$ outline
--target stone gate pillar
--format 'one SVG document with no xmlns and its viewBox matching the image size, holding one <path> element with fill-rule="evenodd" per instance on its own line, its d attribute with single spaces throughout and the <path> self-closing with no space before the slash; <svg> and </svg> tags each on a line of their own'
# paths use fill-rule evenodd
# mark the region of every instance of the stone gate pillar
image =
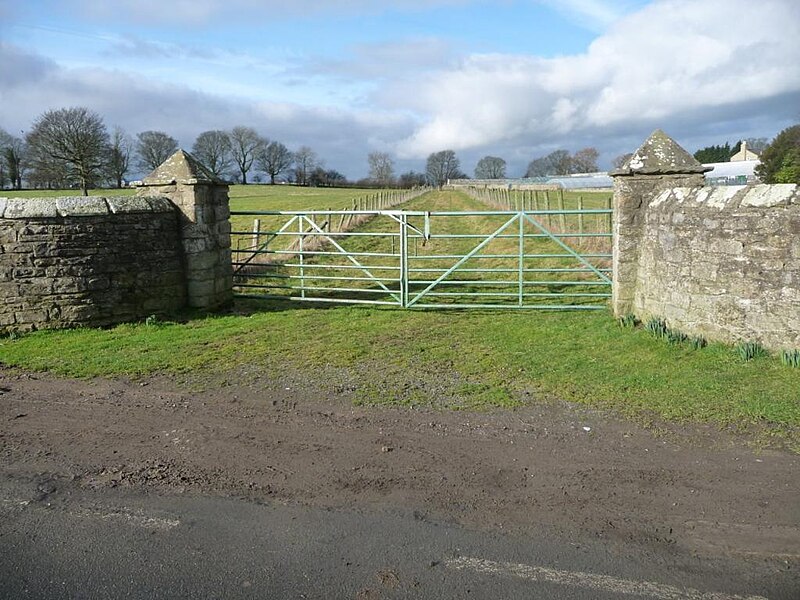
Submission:
<svg viewBox="0 0 800 600">
<path fill-rule="evenodd" d="M 143 180 L 137 192 L 137 196 L 158 196 L 167 198 L 180 210 L 179 221 L 181 243 L 183 248 L 187 287 L 187 303 L 189 307 L 214 310 L 232 302 L 232 275 L 228 185 L 218 179 L 188 153 L 179 150 Z"/>
<path fill-rule="evenodd" d="M 618 317 L 635 312 L 635 297 L 639 265 L 639 250 L 642 243 L 645 216 L 649 205 L 662 190 L 678 187 L 700 187 L 704 185 L 704 173 L 714 168 L 704 166 L 660 129 L 652 133 L 649 137 L 622 167 L 608 173 L 614 178 L 613 221 L 613 273 L 612 304 L 614 315 Z"/>
</svg>

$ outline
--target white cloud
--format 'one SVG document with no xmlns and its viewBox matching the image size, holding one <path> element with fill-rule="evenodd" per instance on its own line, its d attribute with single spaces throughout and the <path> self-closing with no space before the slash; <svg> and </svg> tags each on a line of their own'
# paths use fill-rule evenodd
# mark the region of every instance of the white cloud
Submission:
<svg viewBox="0 0 800 600">
<path fill-rule="evenodd" d="M 456 68 L 443 71 L 420 81 L 400 82 L 381 97 L 413 96 L 413 108 L 426 117 L 425 124 L 397 146 L 401 155 L 420 157 L 443 148 L 464 149 L 483 147 L 534 144 L 544 146 L 566 137 L 622 135 L 656 126 L 669 127 L 670 121 L 697 128 L 716 112 L 730 119 L 747 119 L 775 109 L 776 97 L 795 101 L 775 118 L 791 118 L 800 101 L 800 4 L 793 0 L 764 0 L 756 4 L 747 0 L 662 0 L 616 22 L 581 55 L 546 59 L 527 56 L 473 55 Z"/>
<path fill-rule="evenodd" d="M 327 77 L 341 77 L 349 80 L 360 79 L 377 80 L 392 79 L 408 75 L 418 76 L 422 72 L 437 70 L 453 67 L 458 63 L 458 56 L 452 44 L 436 37 L 420 37 L 412 39 L 396 40 L 377 43 L 355 45 L 346 50 L 346 57 L 339 59 L 319 57 L 304 60 L 296 69 L 296 73 L 304 75 L 319 75 Z"/>
<path fill-rule="evenodd" d="M 358 111 L 287 103 L 262 102 L 255 103 L 197 91 L 182 85 L 173 85 L 131 75 L 118 70 L 98 68 L 68 68 L 5 43 L 0 43 L 0 127 L 13 132 L 27 129 L 35 117 L 47 110 L 71 106 L 84 106 L 99 113 L 108 126 L 119 125 L 133 133 L 150 129 L 163 130 L 179 140 L 181 146 L 189 150 L 198 133 L 210 129 L 227 129 L 240 124 L 252 126 L 270 139 L 277 139 L 292 148 L 307 144 L 315 149 L 328 166 L 355 178 L 366 172 L 366 156 L 373 148 L 385 149 L 394 141 L 409 134 L 414 123 L 408 117 L 375 109 Z"/>
<path fill-rule="evenodd" d="M 131 132 L 163 128 L 188 148 L 200 131 L 247 124 L 290 146 L 311 145 L 326 159 L 328 166 L 355 177 L 365 173 L 365 156 L 371 149 L 394 150 L 407 161 L 397 169 L 416 168 L 429 153 L 446 148 L 458 150 L 465 170 L 484 153 L 505 157 L 512 173 L 521 172 L 528 161 L 559 146 L 572 150 L 594 144 L 608 157 L 634 149 L 651 130 L 660 126 L 689 148 L 750 136 L 770 136 L 800 116 L 800 4 L 794 0 L 764 0 L 756 5 L 747 0 L 657 0 L 639 11 L 618 19 L 611 1 L 571 0 L 567 5 L 580 17 L 604 24 L 605 30 L 583 53 L 546 59 L 531 55 L 483 54 L 460 56 L 458 47 L 432 36 L 351 46 L 337 59 L 281 55 L 280 60 L 220 49 L 106 34 L 99 36 L 105 62 L 118 68 L 76 67 L 93 63 L 90 58 L 68 62 L 66 57 L 51 59 L 0 41 L 0 126 L 17 132 L 45 109 L 81 104 L 101 113 L 109 125 L 120 124 Z M 430 6 L 421 0 L 373 3 L 376 8 Z M 216 0 L 202 0 L 191 5 L 202 15 L 223 5 Z M 230 0 L 224 4 L 232 11 L 243 6 L 255 7 L 255 0 Z M 367 0 L 349 0 L 344 7 L 362 7 Z M 308 10 L 324 6 L 322 1 L 302 4 Z M 181 4 L 164 3 L 168 16 Z"/>
</svg>

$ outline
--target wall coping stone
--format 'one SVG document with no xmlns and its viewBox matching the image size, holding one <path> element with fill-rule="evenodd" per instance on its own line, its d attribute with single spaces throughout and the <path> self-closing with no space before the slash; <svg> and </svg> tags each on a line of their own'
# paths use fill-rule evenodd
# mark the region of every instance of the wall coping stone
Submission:
<svg viewBox="0 0 800 600">
<path fill-rule="evenodd" d="M 159 196 L 145 198 L 133 196 L 104 197 L 96 196 L 66 196 L 64 197 L 38 198 L 0 198 L 0 218 L 16 220 L 65 217 L 81 217 L 104 216 L 114 214 L 139 213 L 158 213 L 175 211 L 175 207 L 168 198 Z"/>
<path fill-rule="evenodd" d="M 62 198 L 56 198 L 56 207 L 59 215 L 63 217 L 82 216 L 91 216 L 104 215 L 108 214 L 108 207 L 103 197 L 64 197 Z"/>
<path fill-rule="evenodd" d="M 654 208 L 666 203 L 674 203 L 681 204 L 685 203 L 702 204 L 721 210 L 733 208 L 768 208 L 793 204 L 800 204 L 800 191 L 797 184 L 757 184 L 744 186 L 707 186 L 698 188 L 678 187 L 667 189 L 658 194 L 650 204 Z"/>
<path fill-rule="evenodd" d="M 38 218 L 53 218 L 57 217 L 57 209 L 55 199 L 45 198 L 11 198 L 8 201 L 3 214 L 3 218 L 15 219 Z"/>
<path fill-rule="evenodd" d="M 152 207 L 144 198 L 137 196 L 128 196 L 130 197 L 120 196 L 122 197 L 107 198 L 108 206 L 112 213 L 133 213 L 152 212 Z"/>
<path fill-rule="evenodd" d="M 746 195 L 742 200 L 741 206 L 766 207 L 770 207 L 777 206 L 782 204 L 787 205 L 790 203 L 800 203 L 800 199 L 796 196 L 797 184 L 775 184 L 769 185 L 764 184 L 754 186 Z"/>
</svg>

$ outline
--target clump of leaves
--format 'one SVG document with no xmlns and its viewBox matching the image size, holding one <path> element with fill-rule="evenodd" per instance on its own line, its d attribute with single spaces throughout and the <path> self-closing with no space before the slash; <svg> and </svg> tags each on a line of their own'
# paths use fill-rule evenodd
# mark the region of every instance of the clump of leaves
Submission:
<svg viewBox="0 0 800 600">
<path fill-rule="evenodd" d="M 669 332 L 669 328 L 668 328 L 665 320 L 657 318 L 651 318 L 645 326 L 645 329 L 651 333 L 656 337 L 660 339 L 667 339 Z"/>
<path fill-rule="evenodd" d="M 767 356 L 767 353 L 763 346 L 757 342 L 742 342 L 737 345 L 736 349 L 740 356 L 745 361 L 749 361 L 759 357 Z"/>
<path fill-rule="evenodd" d="M 707 346 L 707 342 L 705 338 L 697 336 L 699 337 L 693 337 L 689 339 L 689 344 L 692 349 L 697 350 L 701 349 Z"/>
<path fill-rule="evenodd" d="M 796 368 L 800 368 L 800 349 L 795 349 L 793 350 L 783 350 L 781 354 L 781 360 L 782 364 L 788 366 Z"/>
<path fill-rule="evenodd" d="M 697 350 L 703 348 L 707 345 L 707 341 L 703 338 L 698 336 L 692 337 L 680 331 L 672 329 L 668 327 L 665 320 L 660 318 L 652 318 L 645 324 L 645 329 L 654 335 L 656 338 L 664 340 L 673 345 L 677 345 L 688 344 L 692 349 Z"/>
<path fill-rule="evenodd" d="M 618 323 L 621 327 L 626 328 L 634 328 L 638 326 L 640 322 L 634 314 L 630 313 L 618 318 Z"/>
<path fill-rule="evenodd" d="M 671 344 L 679 345 L 680 344 L 687 341 L 689 338 L 685 333 L 671 329 L 667 329 L 666 336 L 667 341 Z"/>
</svg>

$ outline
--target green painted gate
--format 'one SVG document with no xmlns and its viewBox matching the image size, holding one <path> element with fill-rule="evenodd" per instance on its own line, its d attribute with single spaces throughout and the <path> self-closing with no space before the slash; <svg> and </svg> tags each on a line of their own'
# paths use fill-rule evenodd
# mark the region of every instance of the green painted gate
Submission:
<svg viewBox="0 0 800 600">
<path fill-rule="evenodd" d="M 611 210 L 607 209 L 564 210 L 428 212 L 399 210 L 367 211 L 346 210 L 231 212 L 235 224 L 254 222 L 254 229 L 232 231 L 235 293 L 240 297 L 315 302 L 390 305 L 405 308 L 439 308 L 598 309 L 606 306 L 611 290 Z"/>
</svg>

